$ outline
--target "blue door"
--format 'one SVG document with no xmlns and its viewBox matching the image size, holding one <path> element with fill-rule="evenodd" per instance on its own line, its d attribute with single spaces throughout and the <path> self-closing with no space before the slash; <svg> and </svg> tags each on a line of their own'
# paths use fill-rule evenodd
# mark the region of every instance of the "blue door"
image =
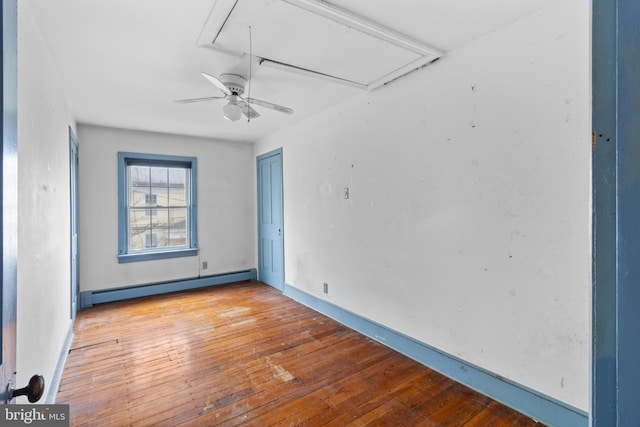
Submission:
<svg viewBox="0 0 640 427">
<path fill-rule="evenodd" d="M 279 149 L 257 157 L 258 219 L 258 274 L 260 280 L 282 291 L 284 287 L 284 260 L 283 195 L 282 172 L 282 150 Z"/>
</svg>

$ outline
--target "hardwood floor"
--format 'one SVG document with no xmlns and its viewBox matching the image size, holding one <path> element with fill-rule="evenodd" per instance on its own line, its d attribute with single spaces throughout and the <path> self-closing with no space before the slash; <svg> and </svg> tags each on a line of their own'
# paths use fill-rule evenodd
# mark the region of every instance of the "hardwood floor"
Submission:
<svg viewBox="0 0 640 427">
<path fill-rule="evenodd" d="M 74 341 L 66 364 L 56 402 L 70 404 L 71 426 L 231 426 L 235 425 L 340 426 L 380 425 L 387 426 L 540 426 L 536 422 L 477 393 L 291 300 L 272 288 L 258 282 L 244 283 L 102 305 L 80 311 L 76 320 Z"/>
</svg>

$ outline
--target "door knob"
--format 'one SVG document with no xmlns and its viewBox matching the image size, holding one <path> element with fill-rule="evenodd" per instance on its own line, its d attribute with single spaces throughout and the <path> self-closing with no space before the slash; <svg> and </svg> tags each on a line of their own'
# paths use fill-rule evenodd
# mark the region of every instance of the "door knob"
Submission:
<svg viewBox="0 0 640 427">
<path fill-rule="evenodd" d="M 11 391 L 11 399 L 12 399 L 18 396 L 27 396 L 29 402 L 33 403 L 38 401 L 42 397 L 45 388 L 45 384 L 44 377 L 40 375 L 35 375 L 30 378 L 28 385 L 26 387 Z"/>
</svg>

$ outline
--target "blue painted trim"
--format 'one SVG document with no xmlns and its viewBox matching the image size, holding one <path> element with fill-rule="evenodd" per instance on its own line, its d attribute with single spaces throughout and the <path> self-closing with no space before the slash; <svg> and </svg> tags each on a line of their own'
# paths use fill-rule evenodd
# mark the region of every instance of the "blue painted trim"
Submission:
<svg viewBox="0 0 640 427">
<path fill-rule="evenodd" d="M 604 0 L 593 0 L 592 37 L 592 123 L 595 141 L 592 150 L 592 254 L 592 345 L 591 422 L 594 427 L 617 426 L 617 325 L 617 285 L 616 281 L 617 219 L 616 183 L 617 179 L 616 152 L 617 137 L 616 133 L 617 109 L 616 93 L 617 9 L 616 1 Z"/>
<path fill-rule="evenodd" d="M 592 363 L 591 422 L 594 427 L 617 426 L 617 305 L 616 260 L 617 244 L 617 204 L 616 187 L 617 175 L 616 94 L 617 6 L 615 1 L 605 0 L 593 0 L 592 39 L 592 120 L 595 144 L 592 148 L 592 253 Z"/>
<path fill-rule="evenodd" d="M 138 285 L 130 287 L 96 291 L 89 291 L 81 292 L 81 308 L 86 308 L 97 304 L 117 301 L 142 297 L 157 295 L 226 284 L 257 279 L 257 272 L 255 268 L 250 270 L 242 271 L 176 281 Z"/>
<path fill-rule="evenodd" d="M 617 102 L 616 111 L 617 204 L 617 298 L 617 420 L 619 426 L 640 425 L 640 405 L 638 405 L 638 387 L 640 383 L 640 369 L 638 365 L 638 356 L 640 352 L 640 335 L 637 330 L 640 325 L 640 231 L 638 213 L 640 209 L 640 122 L 638 118 L 640 114 L 640 28 L 640 2 L 636 0 L 618 0 L 618 9 L 616 63 Z"/>
<path fill-rule="evenodd" d="M 79 207 L 78 203 L 79 163 L 79 148 L 77 139 L 70 125 L 68 128 L 69 134 L 69 175 L 70 179 L 69 183 L 70 195 L 70 253 L 70 295 L 70 315 L 71 319 L 75 319 L 76 312 L 78 308 L 79 270 Z M 74 228 L 76 232 L 76 241 L 75 266 L 73 260 L 74 255 L 73 250 L 74 243 L 73 240 L 73 232 Z"/>
<path fill-rule="evenodd" d="M 126 160 L 125 155 L 127 153 L 118 153 L 118 255 L 127 254 L 127 236 L 128 224 L 126 207 L 127 205 L 126 201 L 127 197 Z"/>
<path fill-rule="evenodd" d="M 0 329 L 0 378 L 3 382 L 0 391 L 0 400 L 4 400 L 7 381 L 15 381 L 16 359 L 16 303 L 18 220 L 17 216 L 18 196 L 18 100 L 17 39 L 18 29 L 16 0 L 3 0 L 0 9 L 0 20 L 2 24 L 2 53 L 0 57 L 1 67 L 0 97 L 2 101 L 2 114 L 1 118 L 2 146 L 0 154 L 0 183 L 2 198 L 2 210 L 0 210 L 0 237 L 2 277 L 0 281 L 0 317 L 2 325 Z"/>
<path fill-rule="evenodd" d="M 284 295 L 329 317 L 368 337 L 377 341 L 446 376 L 523 413 L 549 426 L 583 427 L 588 425 L 588 414 L 580 410 L 521 385 L 447 354 L 382 325 L 341 308 L 285 283 Z"/>
<path fill-rule="evenodd" d="M 59 390 L 64 369 L 74 336 L 73 331 L 73 321 L 70 321 L 68 328 L 67 333 L 60 352 L 56 362 L 50 379 L 47 383 L 45 389 L 45 394 L 43 398 L 43 404 L 54 404 L 56 399 L 58 390 Z"/>
<path fill-rule="evenodd" d="M 278 148 L 276 149 L 258 156 L 257 157 L 257 162 L 277 155 L 282 155 L 283 150 L 281 149 L 283 148 Z"/>
<path fill-rule="evenodd" d="M 124 263 L 160 259 L 174 258 L 197 255 L 198 242 L 197 225 L 197 158 L 193 157 L 143 153 L 119 152 L 118 159 L 118 263 Z M 127 176 L 126 171 L 127 165 L 139 165 L 186 167 L 191 169 L 190 180 L 190 207 L 189 213 L 190 229 L 190 247 L 186 250 L 147 251 L 139 253 L 127 253 L 128 245 L 127 190 Z"/>
<path fill-rule="evenodd" d="M 593 187 L 593 301 L 592 426 L 599 427 L 637 425 L 640 418 L 640 407 L 637 403 L 637 389 L 640 379 L 637 357 L 640 350 L 640 337 L 637 332 L 640 321 L 640 288 L 638 284 L 640 280 L 640 232 L 637 213 L 640 209 L 640 125 L 637 118 L 640 114 L 640 106 L 637 101 L 640 97 L 640 30 L 637 23 L 640 18 L 640 3 L 636 0 L 594 0 L 592 25 L 593 67 L 593 127 L 596 137 L 592 165 Z"/>
<path fill-rule="evenodd" d="M 79 301 L 80 299 L 80 308 L 85 308 L 93 306 L 92 299 L 92 291 L 83 291 L 85 292 L 80 292 Z"/>
<path fill-rule="evenodd" d="M 150 252 L 134 253 L 118 255 L 118 263 L 124 263 L 144 261 L 153 260 L 174 258 L 183 257 L 196 256 L 198 253 L 198 249 L 183 249 L 179 250 L 174 250 Z"/>
<path fill-rule="evenodd" d="M 119 152 L 118 156 L 126 159 L 128 164 L 153 166 L 157 165 L 168 166 L 190 167 L 196 161 L 196 157 L 170 155 L 147 153 L 123 152 Z"/>
</svg>

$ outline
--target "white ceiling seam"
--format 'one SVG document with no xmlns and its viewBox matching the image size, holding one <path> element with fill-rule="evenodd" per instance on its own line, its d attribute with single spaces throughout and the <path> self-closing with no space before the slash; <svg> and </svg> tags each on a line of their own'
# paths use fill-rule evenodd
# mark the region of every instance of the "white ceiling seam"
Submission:
<svg viewBox="0 0 640 427">
<path fill-rule="evenodd" d="M 231 14 L 238 1 L 239 0 L 217 0 L 212 8 L 200 34 L 197 41 L 197 46 L 209 47 L 213 47 L 217 38 L 225 23 Z"/>
<path fill-rule="evenodd" d="M 310 74 L 317 78 L 326 80 L 331 82 L 354 87 L 365 90 L 369 88 L 365 85 L 352 81 L 329 75 L 306 69 L 289 64 L 286 64 L 264 58 L 260 58 L 259 65 L 289 72 L 308 75 Z"/>
<path fill-rule="evenodd" d="M 391 43 L 412 51 L 423 55 L 440 56 L 442 52 L 421 42 L 361 16 L 348 11 L 317 0 L 281 0 L 287 3 L 332 20 L 377 38 Z"/>
</svg>

